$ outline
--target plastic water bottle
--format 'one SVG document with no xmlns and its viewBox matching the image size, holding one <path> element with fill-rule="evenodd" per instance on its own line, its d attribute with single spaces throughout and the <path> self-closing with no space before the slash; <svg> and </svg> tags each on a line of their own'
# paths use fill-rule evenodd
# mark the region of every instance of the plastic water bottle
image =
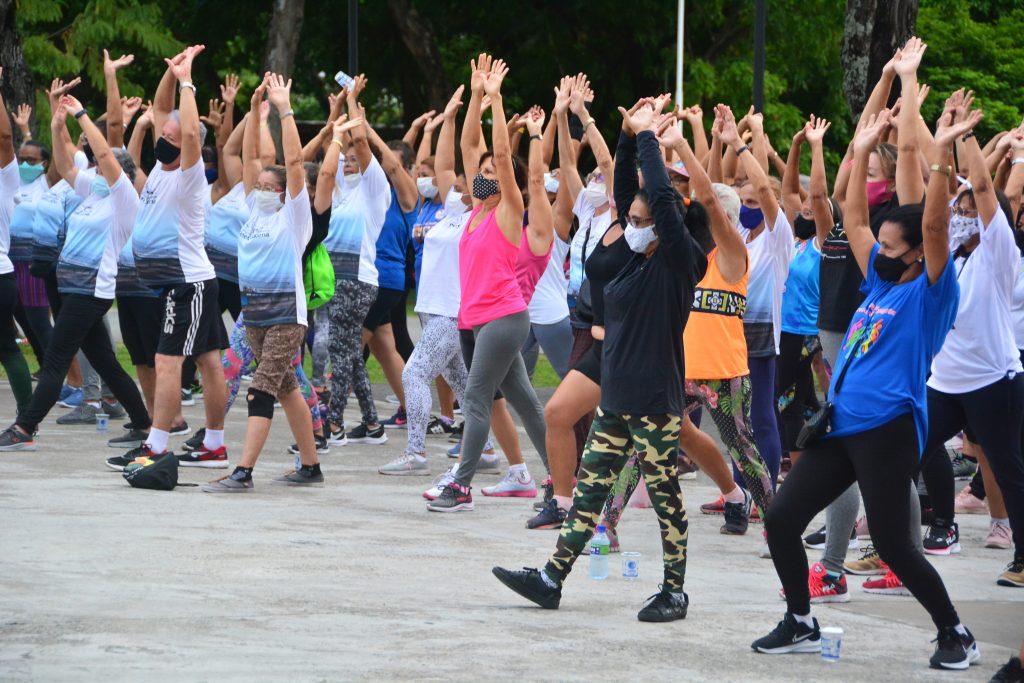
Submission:
<svg viewBox="0 0 1024 683">
<path fill-rule="evenodd" d="M 610 544 L 604 524 L 599 524 L 595 534 L 592 538 L 590 544 L 589 574 L 590 578 L 597 580 L 605 580 L 608 575 Z"/>
</svg>

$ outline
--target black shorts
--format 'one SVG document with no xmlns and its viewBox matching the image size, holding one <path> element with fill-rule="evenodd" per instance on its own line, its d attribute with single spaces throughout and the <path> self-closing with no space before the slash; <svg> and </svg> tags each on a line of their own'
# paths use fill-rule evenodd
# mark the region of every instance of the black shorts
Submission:
<svg viewBox="0 0 1024 683">
<path fill-rule="evenodd" d="M 164 303 L 160 298 L 150 297 L 127 297 L 117 297 L 118 318 L 123 342 L 127 349 L 133 365 L 155 367 L 155 360 L 164 310 Z"/>
<path fill-rule="evenodd" d="M 592 346 L 583 354 L 578 361 L 571 369 L 578 371 L 599 386 L 601 383 L 601 371 L 602 341 L 595 339 Z"/>
<path fill-rule="evenodd" d="M 386 288 L 379 288 L 377 292 L 377 297 L 368 312 L 363 323 L 363 327 L 372 332 L 381 326 L 391 323 L 391 311 L 398 302 L 400 302 L 404 295 L 403 290 L 398 290 Z"/>
<path fill-rule="evenodd" d="M 227 348 L 228 340 L 221 316 L 218 298 L 218 282 L 215 278 L 200 282 L 175 285 L 165 290 L 163 318 L 157 353 L 169 356 L 197 357 L 211 351 L 217 351 Z"/>
</svg>

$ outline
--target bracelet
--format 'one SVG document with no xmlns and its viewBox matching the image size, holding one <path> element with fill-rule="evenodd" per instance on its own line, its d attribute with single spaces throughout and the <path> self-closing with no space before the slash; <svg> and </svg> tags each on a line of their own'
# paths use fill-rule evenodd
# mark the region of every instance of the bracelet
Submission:
<svg viewBox="0 0 1024 683">
<path fill-rule="evenodd" d="M 593 123 L 596 127 L 596 123 L 595 121 L 591 116 L 584 125 L 584 129 L 585 128 Z"/>
<path fill-rule="evenodd" d="M 739 157 L 746 151 L 750 151 L 750 149 L 749 145 L 743 145 L 743 146 L 739 148 L 736 152 L 736 156 Z"/>
<path fill-rule="evenodd" d="M 75 119 L 79 119 L 83 116 L 87 116 L 87 112 L 85 108 L 82 108 L 82 109 L 75 113 L 74 116 Z"/>
<path fill-rule="evenodd" d="M 184 82 L 179 85 L 179 93 L 180 93 L 187 88 L 192 90 L 194 97 L 197 93 L 197 90 L 193 83 L 189 82 Z"/>
<path fill-rule="evenodd" d="M 344 146 L 340 140 L 336 139 L 332 139 L 330 144 L 337 144 L 340 150 L 344 151 Z"/>
<path fill-rule="evenodd" d="M 929 168 L 933 172 L 938 172 L 943 174 L 951 178 L 953 173 L 953 169 L 952 166 L 948 165 L 931 164 Z"/>
<path fill-rule="evenodd" d="M 289 111 L 279 114 L 279 120 L 283 120 L 288 117 L 292 116 L 293 118 L 294 114 L 293 110 L 289 110 Z"/>
<path fill-rule="evenodd" d="M 973 131 L 969 131 L 969 132 L 962 136 L 961 141 L 965 142 L 969 139 L 975 136 L 975 134 Z"/>
<path fill-rule="evenodd" d="M 542 141 L 542 136 L 538 134 L 533 134 L 529 135 L 529 140 L 535 140 Z"/>
</svg>

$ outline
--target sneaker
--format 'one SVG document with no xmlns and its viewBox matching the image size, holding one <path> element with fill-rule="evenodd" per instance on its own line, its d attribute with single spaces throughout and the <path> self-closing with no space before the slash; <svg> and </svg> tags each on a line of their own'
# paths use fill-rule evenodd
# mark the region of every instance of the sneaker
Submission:
<svg viewBox="0 0 1024 683">
<path fill-rule="evenodd" d="M 370 430 L 365 424 L 361 424 L 346 434 L 346 440 L 351 443 L 361 443 L 379 445 L 387 442 L 387 437 L 383 425 L 380 425 L 374 429 Z"/>
<path fill-rule="evenodd" d="M 1024 557 L 1018 557 L 1008 564 L 1006 570 L 1000 574 L 997 584 L 1001 586 L 1014 587 L 1020 587 L 1024 588 Z"/>
<path fill-rule="evenodd" d="M 456 471 L 459 464 L 455 464 L 435 479 L 431 487 L 422 493 L 422 497 L 429 501 L 433 501 L 440 496 L 442 492 L 448 484 L 454 481 Z"/>
<path fill-rule="evenodd" d="M 408 423 L 406 412 L 404 409 L 400 408 L 393 416 L 384 420 L 380 423 L 383 427 L 391 429 L 407 429 Z"/>
<path fill-rule="evenodd" d="M 768 654 L 801 653 L 821 653 L 820 632 L 817 620 L 812 618 L 813 626 L 807 626 L 797 621 L 788 611 L 782 620 L 771 633 L 754 641 L 751 645 L 752 649 L 758 652 Z"/>
<path fill-rule="evenodd" d="M 473 511 L 474 507 L 471 495 L 471 488 L 457 484 L 454 480 L 446 485 L 437 498 L 427 504 L 428 511 L 443 512 Z"/>
<path fill-rule="evenodd" d="M 328 426 L 329 435 L 328 438 L 329 445 L 345 446 L 348 442 L 343 424 L 337 430 L 332 427 Z"/>
<path fill-rule="evenodd" d="M 131 428 L 127 433 L 122 436 L 110 439 L 107 443 L 109 447 L 120 449 L 134 449 L 143 445 L 148 436 L 148 429 L 144 430 Z"/>
<path fill-rule="evenodd" d="M 450 435 L 456 433 L 456 427 L 454 423 L 450 423 L 443 418 L 436 416 L 432 416 L 429 421 L 425 432 L 429 435 Z"/>
<path fill-rule="evenodd" d="M 109 458 L 105 461 L 108 467 L 116 471 L 124 471 L 125 467 L 141 457 L 150 457 L 154 454 L 143 444 L 128 451 L 122 455 Z"/>
<path fill-rule="evenodd" d="M 253 379 L 253 374 L 251 373 L 242 373 L 240 377 L 241 381 L 247 383 L 251 383 Z"/>
<path fill-rule="evenodd" d="M 322 455 L 330 454 L 330 444 L 328 438 L 314 434 L 314 438 L 317 454 Z M 296 443 L 289 446 L 288 451 L 291 454 L 297 455 L 300 451 L 298 444 Z"/>
<path fill-rule="evenodd" d="M 62 386 L 58 399 L 58 405 L 63 405 L 61 402 L 65 400 L 73 392 L 75 388 L 70 386 L 65 383 Z"/>
<path fill-rule="evenodd" d="M 551 587 L 541 575 L 541 570 L 534 568 L 525 568 L 519 571 L 508 570 L 500 567 L 493 567 L 492 572 L 496 578 L 509 588 L 515 592 L 545 609 L 558 609 L 561 596 L 561 586 Z"/>
<path fill-rule="evenodd" d="M 681 598 L 674 593 L 666 589 L 662 585 L 659 592 L 649 598 L 647 603 L 638 613 L 637 617 L 639 621 L 648 622 L 666 622 L 685 619 L 688 606 L 688 596 L 683 592 Z"/>
<path fill-rule="evenodd" d="M 90 425 L 95 424 L 97 415 L 101 410 L 87 403 L 83 403 L 56 419 L 58 425 Z"/>
<path fill-rule="evenodd" d="M 994 520 L 990 522 L 990 529 L 985 541 L 985 548 L 1000 549 L 1006 550 L 1012 547 L 1012 536 L 1010 527 L 1002 524 L 996 523 Z"/>
<path fill-rule="evenodd" d="M 848 574 L 868 576 L 884 574 L 888 568 L 872 545 L 866 546 L 862 555 L 858 560 L 849 561 L 844 563 L 844 569 Z"/>
<path fill-rule="evenodd" d="M 960 552 L 958 525 L 956 523 L 946 524 L 944 520 L 936 519 L 934 524 L 930 526 L 928 532 L 923 541 L 924 552 L 931 555 L 948 555 Z"/>
<path fill-rule="evenodd" d="M 459 415 L 463 414 L 463 412 L 462 408 L 457 400 L 453 402 L 453 414 L 459 414 Z"/>
<path fill-rule="evenodd" d="M 32 436 L 25 434 L 12 425 L 0 434 L 0 451 L 6 452 L 19 451 L 36 451 L 36 446 Z"/>
<path fill-rule="evenodd" d="M 691 481 L 696 480 L 699 467 L 680 451 L 677 456 L 677 462 L 678 478 L 681 480 Z"/>
<path fill-rule="evenodd" d="M 1013 655 L 1006 664 L 997 671 L 995 675 L 991 678 L 989 683 L 1024 683 L 1024 669 L 1020 658 Z"/>
<path fill-rule="evenodd" d="M 272 480 L 271 484 L 290 486 L 314 486 L 324 483 L 324 478 L 320 469 L 319 465 L 309 469 L 301 467 Z"/>
<path fill-rule="evenodd" d="M 505 477 L 494 486 L 484 487 L 480 490 L 485 496 L 500 497 L 524 497 L 535 498 L 537 494 L 537 488 L 535 482 L 526 471 L 518 473 L 509 470 Z"/>
<path fill-rule="evenodd" d="M 179 466 L 184 467 L 217 468 L 228 468 L 229 462 L 226 447 L 222 446 L 214 450 L 207 449 L 205 446 L 201 446 L 194 451 L 177 456 Z"/>
<path fill-rule="evenodd" d="M 902 582 L 891 569 L 886 566 L 885 574 L 881 578 L 871 579 L 864 582 L 862 587 L 865 592 L 884 595 L 905 596 L 912 596 L 911 592 L 904 586 Z"/>
<path fill-rule="evenodd" d="M 184 436 L 190 434 L 192 431 L 187 422 L 182 422 L 181 424 L 170 427 L 172 428 L 169 431 L 169 435 L 174 436 Z"/>
<path fill-rule="evenodd" d="M 959 480 L 968 480 L 972 478 L 977 471 L 978 467 L 977 463 L 966 458 L 962 453 L 957 453 L 951 460 L 952 467 L 954 475 L 954 479 Z"/>
<path fill-rule="evenodd" d="M 393 405 L 400 405 L 400 402 L 396 394 L 389 394 L 385 399 L 386 402 Z"/>
<path fill-rule="evenodd" d="M 204 389 L 202 383 L 199 381 L 195 381 L 189 388 L 195 400 L 204 400 Z"/>
<path fill-rule="evenodd" d="M 826 526 L 822 526 L 819 530 L 808 535 L 803 538 L 804 547 L 811 549 L 816 549 L 820 550 L 825 548 L 827 544 Z M 859 548 L 859 543 L 856 533 L 856 528 L 851 535 L 848 545 L 848 550 L 855 550 Z"/>
<path fill-rule="evenodd" d="M 743 535 L 747 532 L 751 510 L 753 503 L 751 494 L 747 491 L 743 490 L 744 498 L 744 502 L 738 503 L 724 502 L 724 523 L 720 528 L 720 533 L 730 535 Z"/>
<path fill-rule="evenodd" d="M 460 439 L 456 444 L 447 451 L 447 456 L 450 458 L 456 459 L 460 457 L 461 453 L 461 447 L 462 443 Z"/>
<path fill-rule="evenodd" d="M 553 483 L 550 478 L 541 482 L 541 486 L 543 490 L 543 497 L 541 501 L 534 503 L 534 510 L 539 511 L 545 508 L 549 501 L 553 499 Z"/>
<path fill-rule="evenodd" d="M 866 516 L 861 516 L 856 523 L 854 532 L 857 538 L 861 540 L 870 540 L 871 538 L 866 518 Z"/>
<path fill-rule="evenodd" d="M 725 505 L 724 496 L 720 495 L 717 500 L 710 503 L 703 504 L 699 507 L 702 514 L 711 515 L 724 514 L 725 510 Z"/>
<path fill-rule="evenodd" d="M 840 574 L 837 578 L 829 572 L 823 564 L 817 562 L 812 565 L 808 577 L 808 586 L 811 604 L 828 603 L 845 603 L 850 601 L 850 596 L 845 575 Z"/>
<path fill-rule="evenodd" d="M 102 412 L 104 412 L 108 417 L 108 419 L 122 419 L 126 417 L 126 412 L 122 405 L 118 402 L 110 403 L 106 401 L 101 401 L 100 403 Z"/>
<path fill-rule="evenodd" d="M 243 479 L 245 473 L 239 472 L 235 472 L 202 485 L 201 491 L 211 493 L 242 493 L 251 492 L 255 489 L 251 475 L 247 478 Z"/>
<path fill-rule="evenodd" d="M 989 514 L 989 510 L 987 501 L 976 497 L 972 492 L 969 484 L 956 496 L 954 509 L 956 514 Z"/>
<path fill-rule="evenodd" d="M 771 559 L 771 553 L 770 548 L 767 541 L 767 530 L 762 531 L 762 544 L 758 554 L 760 558 L 765 559 Z"/>
<path fill-rule="evenodd" d="M 428 476 L 430 472 L 428 464 L 426 460 L 422 458 L 418 459 L 412 454 L 408 453 L 403 453 L 387 464 L 378 468 L 378 473 L 382 475 L 407 476 Z"/>
<path fill-rule="evenodd" d="M 546 529 L 560 529 L 568 515 L 567 511 L 561 509 L 554 499 L 548 501 L 540 511 L 534 517 L 527 521 L 526 528 L 535 530 Z"/>
<path fill-rule="evenodd" d="M 84 391 L 80 388 L 68 387 L 69 391 L 64 397 L 58 400 L 58 405 L 67 408 L 76 408 L 84 402 Z"/>
<path fill-rule="evenodd" d="M 202 447 L 205 439 L 206 427 L 199 429 L 194 435 L 182 444 L 182 449 L 188 452 L 194 451 Z"/>
<path fill-rule="evenodd" d="M 195 401 L 192 391 L 188 389 L 183 388 L 181 391 L 181 406 L 195 406 Z"/>
<path fill-rule="evenodd" d="M 932 642 L 937 642 L 936 649 L 930 660 L 930 667 L 936 669 L 967 670 L 970 665 L 979 661 L 981 656 L 975 639 L 968 629 L 966 634 L 960 634 L 954 627 L 946 627 L 939 630 L 936 639 Z"/>
<path fill-rule="evenodd" d="M 456 443 L 460 441 L 463 435 L 465 426 L 465 422 L 464 421 L 452 426 L 452 431 L 449 435 L 449 442 Z"/>
</svg>

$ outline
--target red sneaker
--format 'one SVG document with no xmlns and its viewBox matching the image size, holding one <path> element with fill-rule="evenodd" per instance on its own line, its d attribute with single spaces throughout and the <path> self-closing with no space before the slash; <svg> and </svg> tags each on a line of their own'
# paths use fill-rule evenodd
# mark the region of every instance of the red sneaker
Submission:
<svg viewBox="0 0 1024 683">
<path fill-rule="evenodd" d="M 720 495 L 717 500 L 700 506 L 701 514 L 712 515 L 716 514 L 724 516 L 725 506 L 724 496 Z"/>
<path fill-rule="evenodd" d="M 886 573 L 880 578 L 868 580 L 864 582 L 863 587 L 864 591 L 878 594 L 912 596 L 910 592 L 890 568 L 886 567 Z"/>
<path fill-rule="evenodd" d="M 849 602 L 850 598 L 845 575 L 840 575 L 838 579 L 829 574 L 827 569 L 820 563 L 814 563 L 811 568 L 808 577 L 808 586 L 811 603 L 842 603 Z M 779 594 L 781 599 L 785 600 L 785 589 L 779 588 Z"/>
<path fill-rule="evenodd" d="M 228 468 L 229 462 L 225 445 L 214 450 L 210 450 L 204 446 L 201 446 L 194 451 L 177 456 L 179 466 L 186 467 L 217 468 Z"/>
</svg>

